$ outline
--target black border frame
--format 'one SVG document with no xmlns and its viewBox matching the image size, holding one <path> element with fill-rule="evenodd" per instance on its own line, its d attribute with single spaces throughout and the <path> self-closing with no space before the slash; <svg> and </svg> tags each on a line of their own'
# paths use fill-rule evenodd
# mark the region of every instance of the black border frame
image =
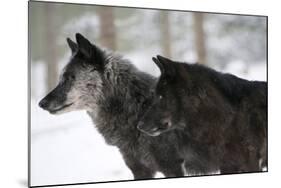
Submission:
<svg viewBox="0 0 281 188">
<path fill-rule="evenodd" d="M 107 7 L 126 8 L 138 9 L 153 10 L 175 11 L 184 12 L 195 12 L 213 14 L 231 15 L 242 16 L 247 16 L 264 17 L 266 20 L 266 71 L 267 93 L 267 105 L 268 103 L 268 81 L 269 83 L 268 76 L 268 21 L 269 19 L 267 15 L 251 14 L 228 13 L 220 12 L 196 11 L 181 9 L 166 9 L 160 8 L 138 7 L 130 6 L 110 5 L 79 3 L 63 2 L 32 0 L 28 0 L 28 23 L 27 27 L 28 32 L 27 37 L 28 35 L 28 47 L 27 45 L 28 53 L 27 61 L 28 84 L 27 82 L 28 90 L 27 92 L 28 96 L 27 104 L 28 120 L 27 124 L 28 128 L 27 130 L 28 144 L 28 170 L 27 168 L 28 173 L 27 184 L 29 188 L 46 187 L 62 186 L 81 185 L 97 184 L 110 183 L 129 182 L 153 180 L 176 179 L 182 178 L 199 177 L 206 177 L 211 176 L 218 177 L 216 176 L 235 175 L 247 174 L 260 173 L 265 173 L 269 172 L 269 164 L 267 164 L 267 171 L 253 171 L 249 172 L 217 174 L 195 175 L 179 177 L 170 177 L 158 178 L 142 179 L 136 180 L 132 179 L 126 180 L 114 180 L 110 181 L 90 182 L 75 183 L 57 184 L 41 185 L 35 186 L 31 186 L 31 55 L 30 40 L 31 36 L 30 27 L 30 3 L 35 2 L 43 3 L 66 4 L 70 5 L 91 6 L 100 6 Z M 267 133 L 267 160 L 269 156 L 268 153 L 268 130 Z M 267 106 L 267 126 L 268 124 L 268 108 Z"/>
</svg>

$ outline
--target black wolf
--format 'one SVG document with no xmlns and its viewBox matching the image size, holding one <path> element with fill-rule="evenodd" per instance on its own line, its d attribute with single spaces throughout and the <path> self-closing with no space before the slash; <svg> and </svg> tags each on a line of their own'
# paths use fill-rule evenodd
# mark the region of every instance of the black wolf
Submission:
<svg viewBox="0 0 281 188">
<path fill-rule="evenodd" d="M 166 176 L 183 176 L 184 172 L 182 166 L 183 160 L 178 153 L 178 149 L 175 145 L 170 143 L 176 142 L 177 136 L 173 133 L 157 137 L 151 137 L 141 132 L 137 128 L 137 124 L 151 100 L 151 89 L 156 82 L 155 78 L 136 69 L 129 61 L 124 59 L 120 56 L 102 49 L 91 43 L 80 34 L 76 34 L 77 44 L 68 38 L 67 41 L 72 51 L 72 55 L 69 62 L 64 69 L 57 87 L 53 90 L 44 98 L 40 101 L 39 106 L 53 114 L 59 114 L 75 110 L 86 110 L 89 115 L 92 119 L 98 130 L 104 137 L 107 143 L 118 147 L 127 165 L 133 173 L 135 179 L 139 179 L 152 178 L 156 171 L 160 171 Z"/>
<path fill-rule="evenodd" d="M 187 150 L 187 155 L 191 157 L 186 162 L 192 164 L 194 160 L 204 166 L 220 170 L 221 173 L 254 172 L 267 168 L 267 82 L 249 81 L 242 79 L 230 74 L 223 74 L 199 64 L 191 64 L 176 62 L 161 56 L 152 59 L 161 70 L 161 75 L 156 86 L 153 103 L 138 125 L 139 129 L 152 136 L 165 135 L 160 133 L 169 132 L 176 130 L 182 132 L 183 148 Z"/>
</svg>

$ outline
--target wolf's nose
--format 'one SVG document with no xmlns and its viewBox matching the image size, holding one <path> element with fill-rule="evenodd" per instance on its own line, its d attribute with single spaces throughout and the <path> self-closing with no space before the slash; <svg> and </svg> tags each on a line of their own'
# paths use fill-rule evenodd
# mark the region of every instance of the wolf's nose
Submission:
<svg viewBox="0 0 281 188">
<path fill-rule="evenodd" d="M 141 130 L 143 129 L 144 123 L 143 121 L 140 121 L 137 126 L 138 129 Z"/>
<path fill-rule="evenodd" d="M 48 102 L 45 98 L 43 99 L 39 102 L 39 106 L 44 109 L 46 109 L 48 106 Z"/>
</svg>

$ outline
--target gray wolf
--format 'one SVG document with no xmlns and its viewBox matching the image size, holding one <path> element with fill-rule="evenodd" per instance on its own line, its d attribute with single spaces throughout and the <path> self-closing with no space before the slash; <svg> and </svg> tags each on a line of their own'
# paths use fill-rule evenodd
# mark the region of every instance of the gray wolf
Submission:
<svg viewBox="0 0 281 188">
<path fill-rule="evenodd" d="M 186 163 L 192 165 L 195 161 L 208 169 L 216 169 L 224 174 L 228 173 L 255 172 L 260 171 L 267 166 L 267 82 L 251 81 L 242 79 L 230 74 L 224 74 L 207 67 L 197 64 L 190 64 L 174 61 L 161 56 L 152 59 L 160 69 L 161 75 L 156 86 L 152 104 L 145 113 L 138 125 L 139 129 L 151 136 L 165 135 L 166 133 L 177 130 L 181 132 L 183 141 L 180 147 L 184 150 L 188 150 Z"/>
<path fill-rule="evenodd" d="M 68 38 L 67 41 L 72 53 L 70 60 L 61 73 L 58 85 L 45 97 L 40 101 L 39 106 L 53 114 L 60 114 L 76 110 L 86 110 L 96 126 L 97 130 L 102 134 L 108 144 L 118 147 L 128 168 L 132 171 L 135 179 L 145 179 L 154 177 L 155 171 L 160 171 L 167 177 L 184 176 L 184 170 L 182 166 L 184 161 L 178 150 L 177 145 L 172 143 L 177 142 L 177 136 L 172 132 L 163 136 L 155 137 L 151 137 L 141 132 L 137 129 L 137 125 L 145 110 L 150 104 L 152 95 L 151 88 L 156 84 L 156 78 L 140 71 L 127 60 L 116 54 L 100 48 L 86 39 L 85 37 L 78 33 L 76 37 L 77 44 Z"/>
</svg>

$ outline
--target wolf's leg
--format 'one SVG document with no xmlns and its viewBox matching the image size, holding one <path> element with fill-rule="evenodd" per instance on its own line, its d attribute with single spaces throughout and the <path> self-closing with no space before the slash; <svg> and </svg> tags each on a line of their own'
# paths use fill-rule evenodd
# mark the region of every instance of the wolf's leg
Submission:
<svg viewBox="0 0 281 188">
<path fill-rule="evenodd" d="M 177 163 L 172 163 L 171 165 L 167 165 L 163 168 L 160 170 L 165 176 L 166 177 L 179 177 L 184 176 L 185 172 L 183 163 L 179 163 L 175 162 Z"/>
<path fill-rule="evenodd" d="M 186 161 L 185 165 L 186 173 L 189 175 L 207 175 L 211 173 L 212 172 L 213 172 L 217 171 L 215 167 L 211 167 L 213 166 L 209 164 L 204 162 L 205 161 L 195 160 L 190 160 L 192 161 L 188 160 L 190 161 Z"/>
<path fill-rule="evenodd" d="M 128 166 L 132 173 L 133 173 L 134 179 L 148 179 L 153 178 L 156 172 L 156 171 L 151 168 L 149 168 L 145 166 L 137 159 L 128 155 L 124 155 L 123 153 L 123 157 L 127 166 Z"/>
<path fill-rule="evenodd" d="M 165 176 L 166 177 L 180 177 L 185 175 L 185 173 L 184 160 L 180 159 L 172 161 L 162 161 L 162 164 L 160 164 L 160 170 Z"/>
</svg>

